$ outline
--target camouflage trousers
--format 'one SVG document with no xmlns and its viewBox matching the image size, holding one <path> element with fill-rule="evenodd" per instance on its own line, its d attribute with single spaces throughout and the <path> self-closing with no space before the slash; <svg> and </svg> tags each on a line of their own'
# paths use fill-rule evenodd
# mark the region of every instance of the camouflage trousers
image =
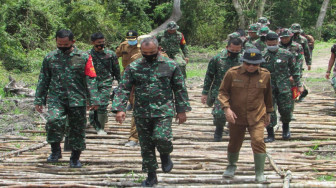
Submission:
<svg viewBox="0 0 336 188">
<path fill-rule="evenodd" d="M 90 125 L 91 125 L 97 130 L 101 129 L 101 128 L 98 121 L 98 114 L 107 114 L 107 106 L 109 105 L 103 105 L 99 106 L 97 110 L 93 110 L 89 111 L 89 119 Z"/>
<path fill-rule="evenodd" d="M 335 72 L 331 80 L 331 85 L 332 85 L 335 92 L 336 94 L 336 74 Z"/>
<path fill-rule="evenodd" d="M 156 147 L 160 154 L 168 154 L 173 151 L 172 136 L 172 127 L 171 129 L 172 121 L 172 117 L 145 118 L 135 117 L 136 128 L 138 132 L 139 140 L 141 148 L 142 162 L 142 170 L 145 172 L 155 172 L 158 167 L 156 156 L 155 149 Z"/>
<path fill-rule="evenodd" d="M 294 107 L 294 103 L 292 98 L 292 94 L 291 91 L 287 92 L 279 92 L 279 90 L 278 89 L 274 89 L 273 91 L 272 89 L 272 95 L 274 111 L 271 114 L 271 121 L 269 126 L 272 127 L 276 126 L 277 124 L 277 115 L 276 110 L 278 109 L 279 112 L 281 116 L 280 121 L 281 119 L 282 123 L 288 123 L 291 121 L 292 113 Z"/>
<path fill-rule="evenodd" d="M 52 143 L 61 142 L 65 133 L 66 123 L 67 125 L 69 141 L 69 145 L 75 150 L 83 151 L 86 147 L 85 142 L 85 137 L 86 115 L 86 107 L 68 107 L 67 105 L 58 103 L 48 104 L 48 114 L 46 126 L 47 138 L 47 143 Z"/>
</svg>

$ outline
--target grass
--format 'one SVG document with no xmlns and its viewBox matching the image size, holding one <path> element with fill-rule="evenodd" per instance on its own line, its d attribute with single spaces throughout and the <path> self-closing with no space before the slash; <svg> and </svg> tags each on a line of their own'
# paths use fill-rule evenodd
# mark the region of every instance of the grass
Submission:
<svg viewBox="0 0 336 188">
<path fill-rule="evenodd" d="M 138 183 L 140 183 L 145 180 L 145 176 L 144 175 L 140 175 L 135 173 L 134 172 L 133 170 L 129 172 L 124 175 L 124 177 L 129 177 L 131 178 L 133 182 Z"/>
<path fill-rule="evenodd" d="M 336 181 L 336 178 L 334 174 L 332 173 L 333 174 L 326 175 L 322 175 L 317 177 L 316 179 L 318 179 L 320 181 Z"/>
</svg>

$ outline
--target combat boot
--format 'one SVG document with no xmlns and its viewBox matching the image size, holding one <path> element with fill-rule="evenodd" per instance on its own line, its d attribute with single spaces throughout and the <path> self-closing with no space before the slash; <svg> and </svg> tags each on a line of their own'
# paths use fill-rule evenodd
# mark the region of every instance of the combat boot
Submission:
<svg viewBox="0 0 336 188">
<path fill-rule="evenodd" d="M 264 176 L 264 167 L 266 155 L 265 153 L 257 153 L 259 154 L 254 154 L 255 171 L 256 177 L 255 176 L 255 181 L 259 183 L 263 183 L 267 180 L 266 179 Z"/>
<path fill-rule="evenodd" d="M 267 138 L 264 139 L 264 142 L 267 143 L 273 142 L 275 139 L 274 132 L 274 128 L 269 126 L 266 128 L 267 130 L 268 135 Z"/>
<path fill-rule="evenodd" d="M 69 146 L 69 141 L 68 137 L 65 137 L 64 142 L 64 150 L 62 151 L 71 151 L 72 149 L 70 145 Z"/>
<path fill-rule="evenodd" d="M 76 150 L 72 150 L 71 156 L 70 159 L 70 168 L 81 168 L 82 166 L 79 160 L 81 152 L 81 151 Z"/>
<path fill-rule="evenodd" d="M 173 167 L 173 163 L 171 159 L 170 154 L 160 154 L 161 163 L 162 167 L 162 171 L 166 173 L 170 172 L 171 171 Z"/>
<path fill-rule="evenodd" d="M 99 128 L 97 132 L 98 135 L 107 135 L 107 134 L 104 130 L 107 118 L 107 114 L 103 113 L 105 114 L 101 114 L 99 112 L 97 116 L 98 116 L 97 120 L 98 118 L 98 128 Z"/>
<path fill-rule="evenodd" d="M 286 140 L 290 139 L 291 135 L 289 125 L 289 123 L 283 123 L 282 130 L 283 128 L 283 131 L 282 136 L 284 140 Z"/>
<path fill-rule="evenodd" d="M 148 176 L 147 179 L 142 182 L 141 186 L 144 187 L 152 187 L 157 184 L 158 184 L 158 180 L 157 178 L 156 171 L 152 172 L 148 172 Z"/>
<path fill-rule="evenodd" d="M 228 158 L 229 164 L 226 169 L 226 170 L 223 175 L 223 177 L 230 178 L 234 177 L 236 169 L 237 169 L 236 163 L 238 160 L 239 156 L 239 152 L 235 153 L 232 153 L 228 152 Z"/>
<path fill-rule="evenodd" d="M 50 155 L 47 159 L 47 162 L 50 162 L 55 163 L 53 162 L 58 162 L 58 159 L 62 158 L 60 143 L 58 142 L 54 143 L 51 143 L 51 149 L 52 153 Z"/>
<path fill-rule="evenodd" d="M 299 97 L 298 102 L 302 102 L 304 98 L 308 95 L 308 91 L 305 87 L 304 90 L 302 93 Z"/>
</svg>

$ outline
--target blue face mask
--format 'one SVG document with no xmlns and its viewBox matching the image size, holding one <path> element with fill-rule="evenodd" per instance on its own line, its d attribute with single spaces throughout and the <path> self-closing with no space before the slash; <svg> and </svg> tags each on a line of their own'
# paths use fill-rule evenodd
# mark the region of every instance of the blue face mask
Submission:
<svg viewBox="0 0 336 188">
<path fill-rule="evenodd" d="M 128 40 L 128 44 L 132 46 L 136 45 L 137 44 L 137 40 Z"/>
</svg>

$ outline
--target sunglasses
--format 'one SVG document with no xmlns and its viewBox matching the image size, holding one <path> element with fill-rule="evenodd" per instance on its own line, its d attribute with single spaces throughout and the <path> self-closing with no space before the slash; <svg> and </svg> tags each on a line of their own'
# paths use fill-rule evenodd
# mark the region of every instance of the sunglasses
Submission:
<svg viewBox="0 0 336 188">
<path fill-rule="evenodd" d="M 260 64 L 253 64 L 245 62 L 244 63 L 248 66 L 252 66 L 250 65 L 254 66 L 258 66 Z"/>
</svg>

